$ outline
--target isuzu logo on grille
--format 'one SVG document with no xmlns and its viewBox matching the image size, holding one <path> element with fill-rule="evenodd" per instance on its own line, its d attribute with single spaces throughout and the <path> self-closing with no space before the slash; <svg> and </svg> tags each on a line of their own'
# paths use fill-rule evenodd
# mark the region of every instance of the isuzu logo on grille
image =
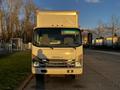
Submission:
<svg viewBox="0 0 120 90">
<path fill-rule="evenodd" d="M 52 56 L 52 58 L 58 59 L 62 59 L 64 57 L 56 56 Z"/>
</svg>

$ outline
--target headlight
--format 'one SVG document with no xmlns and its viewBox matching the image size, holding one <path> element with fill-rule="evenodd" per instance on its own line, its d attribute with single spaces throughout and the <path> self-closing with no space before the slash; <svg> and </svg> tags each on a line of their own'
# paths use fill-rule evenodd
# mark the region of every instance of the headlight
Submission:
<svg viewBox="0 0 120 90">
<path fill-rule="evenodd" d="M 34 68 L 35 67 L 39 67 L 40 63 L 36 61 L 34 62 L 33 63 Z"/>
<path fill-rule="evenodd" d="M 75 64 L 76 67 L 80 67 L 81 66 L 80 62 L 76 61 Z"/>
</svg>

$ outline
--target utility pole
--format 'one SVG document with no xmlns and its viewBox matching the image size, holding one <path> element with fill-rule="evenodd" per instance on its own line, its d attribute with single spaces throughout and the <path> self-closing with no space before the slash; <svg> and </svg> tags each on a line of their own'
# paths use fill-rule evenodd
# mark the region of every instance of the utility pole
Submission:
<svg viewBox="0 0 120 90">
<path fill-rule="evenodd" d="M 115 27 L 115 23 L 114 19 L 116 18 L 112 17 L 112 33 L 111 31 L 112 37 L 112 47 L 114 47 L 113 44 L 114 46 L 113 38 L 114 40 L 114 35 Z"/>
<path fill-rule="evenodd" d="M 2 23 L 2 15 L 0 10 L 0 38 L 2 35 L 2 25 L 1 27 Z"/>
<path fill-rule="evenodd" d="M 2 23 L 2 18 L 1 7 L 2 1 L 0 0 L 0 36 L 1 38 L 2 29 L 2 25 L 1 27 Z"/>
</svg>

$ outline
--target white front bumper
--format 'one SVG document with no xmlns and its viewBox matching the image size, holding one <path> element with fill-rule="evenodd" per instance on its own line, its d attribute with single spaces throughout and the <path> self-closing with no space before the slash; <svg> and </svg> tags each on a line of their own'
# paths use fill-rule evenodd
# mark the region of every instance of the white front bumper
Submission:
<svg viewBox="0 0 120 90">
<path fill-rule="evenodd" d="M 53 74 L 54 76 L 54 74 L 58 75 L 67 74 L 71 74 L 75 75 L 78 74 L 82 74 L 83 72 L 83 68 L 81 67 L 77 68 L 79 67 L 75 68 L 38 68 L 32 67 L 32 73 L 35 74 Z"/>
</svg>

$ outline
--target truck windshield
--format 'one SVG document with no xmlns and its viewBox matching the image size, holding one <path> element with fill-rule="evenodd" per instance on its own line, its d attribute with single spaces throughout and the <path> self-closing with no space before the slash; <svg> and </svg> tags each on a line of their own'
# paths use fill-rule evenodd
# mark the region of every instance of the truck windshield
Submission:
<svg viewBox="0 0 120 90">
<path fill-rule="evenodd" d="M 50 47 L 48 46 L 57 47 L 67 47 L 71 46 L 72 47 L 76 47 L 81 45 L 81 36 L 80 31 L 79 29 L 63 28 L 38 28 L 34 30 L 33 39 L 33 45 L 43 47 Z"/>
</svg>

